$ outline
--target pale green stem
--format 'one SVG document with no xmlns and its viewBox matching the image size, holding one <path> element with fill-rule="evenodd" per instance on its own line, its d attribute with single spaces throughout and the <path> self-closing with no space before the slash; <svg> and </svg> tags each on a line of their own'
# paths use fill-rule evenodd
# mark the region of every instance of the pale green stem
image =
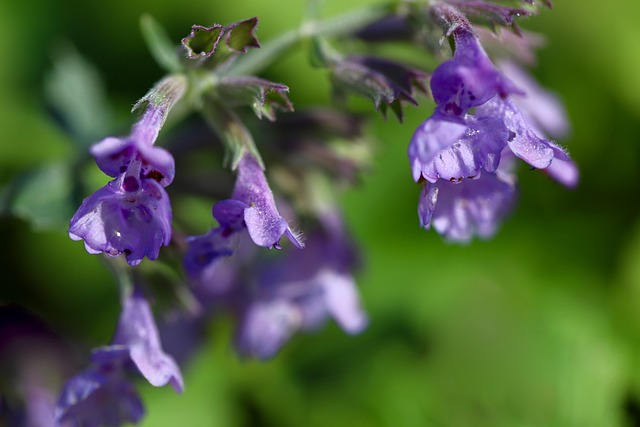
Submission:
<svg viewBox="0 0 640 427">
<path fill-rule="evenodd" d="M 304 22 L 299 28 L 291 30 L 264 44 L 262 48 L 251 52 L 237 59 L 237 61 L 224 71 L 223 75 L 246 75 L 257 74 L 278 60 L 281 55 L 298 43 L 311 37 L 328 36 L 340 36 L 351 32 L 356 28 L 379 19 L 389 12 L 389 5 L 378 5 L 354 11 L 349 13 L 325 20 Z"/>
</svg>

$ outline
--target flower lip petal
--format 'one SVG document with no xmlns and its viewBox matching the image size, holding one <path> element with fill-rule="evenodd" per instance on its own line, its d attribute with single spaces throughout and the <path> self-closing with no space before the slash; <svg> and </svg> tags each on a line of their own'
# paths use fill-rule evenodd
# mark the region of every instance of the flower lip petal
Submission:
<svg viewBox="0 0 640 427">
<path fill-rule="evenodd" d="M 237 232 L 245 226 L 244 219 L 244 210 L 250 207 L 245 203 L 241 201 L 232 199 L 223 200 L 215 204 L 212 209 L 212 215 L 217 220 L 221 227 L 227 228 Z"/>
</svg>

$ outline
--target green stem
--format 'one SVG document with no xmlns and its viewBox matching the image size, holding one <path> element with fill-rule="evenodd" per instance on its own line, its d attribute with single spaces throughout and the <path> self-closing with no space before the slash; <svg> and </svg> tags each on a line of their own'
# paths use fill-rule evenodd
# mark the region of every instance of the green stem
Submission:
<svg viewBox="0 0 640 427">
<path fill-rule="evenodd" d="M 277 61 L 284 52 L 303 40 L 320 36 L 340 36 L 351 32 L 358 27 L 374 21 L 388 13 L 390 6 L 386 5 L 378 5 L 357 10 L 337 17 L 319 21 L 311 21 L 303 23 L 299 28 L 286 32 L 275 39 L 264 44 L 261 49 L 252 51 L 240 58 L 225 71 L 223 75 L 249 75 L 258 73 Z"/>
</svg>

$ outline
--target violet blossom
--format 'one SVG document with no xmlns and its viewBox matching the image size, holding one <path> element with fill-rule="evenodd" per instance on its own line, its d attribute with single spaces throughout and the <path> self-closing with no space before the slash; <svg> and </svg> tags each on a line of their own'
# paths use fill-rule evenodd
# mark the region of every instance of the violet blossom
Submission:
<svg viewBox="0 0 640 427">
<path fill-rule="evenodd" d="M 158 330 L 148 303 L 136 288 L 132 294 L 125 298 L 117 329 L 111 344 L 94 350 L 90 367 L 72 378 L 65 384 L 60 395 L 56 409 L 56 418 L 60 423 L 69 422 L 73 426 L 118 426 L 125 422 L 138 422 L 144 414 L 144 409 L 139 396 L 133 385 L 126 379 L 126 371 L 133 365 L 152 386 L 162 386 L 169 384 L 180 394 L 184 388 L 181 372 L 173 358 L 162 350 Z"/>
<path fill-rule="evenodd" d="M 419 214 L 421 226 L 428 229 L 432 226 L 449 240 L 468 241 L 473 234 L 488 237 L 494 234 L 499 223 L 511 210 L 515 196 L 515 178 L 501 162 L 503 157 L 518 157 L 536 169 L 543 169 L 562 184 L 573 188 L 577 183 L 577 168 L 564 149 L 543 137 L 526 113 L 521 112 L 514 100 L 523 95 L 523 91 L 517 87 L 495 67 L 480 45 L 479 40 L 467 20 L 454 9 L 446 7 L 447 19 L 456 21 L 450 31 L 456 46 L 453 58 L 443 63 L 434 71 L 431 81 L 431 88 L 436 104 L 435 113 L 417 128 L 411 140 L 408 151 L 413 177 L 416 182 L 426 180 L 419 204 Z M 548 104 L 548 98 L 543 98 L 534 91 L 534 98 L 527 104 L 532 116 L 540 119 L 544 126 L 550 121 L 538 112 L 540 102 Z"/>
<path fill-rule="evenodd" d="M 125 423 L 138 423 L 144 415 L 144 409 L 141 399 L 132 383 L 121 376 L 120 372 L 114 371 L 110 372 L 103 367 L 93 367 L 77 375 L 69 380 L 62 389 L 56 408 L 56 420 L 59 425 L 73 427 L 97 427 L 101 426 L 118 427 Z"/>
<path fill-rule="evenodd" d="M 175 174 L 174 159 L 168 151 L 153 146 L 170 109 L 184 91 L 185 80 L 177 75 L 160 81 L 136 106 L 144 104 L 146 108 L 139 121 L 133 127 L 130 135 L 122 138 L 109 137 L 91 147 L 91 153 L 100 169 L 115 179 L 84 200 L 70 222 L 69 235 L 73 240 L 84 240 L 87 251 L 93 254 L 104 253 L 110 256 L 117 256 L 124 253 L 129 264 L 133 266 L 139 264 L 145 256 L 152 260 L 158 257 L 160 246 L 169 244 L 171 237 L 171 208 L 168 196 L 164 188 L 172 182 Z"/>
<path fill-rule="evenodd" d="M 351 271 L 355 268 L 356 256 L 352 245 L 342 229 L 333 229 L 324 225 L 314 231 L 304 251 L 291 251 L 264 267 L 258 274 L 255 287 L 244 287 L 237 299 L 240 303 L 238 308 L 240 321 L 236 336 L 236 345 L 241 354 L 265 359 L 273 357 L 295 332 L 315 330 L 331 317 L 349 334 L 360 333 L 368 323 L 367 317 L 360 305 L 359 297 Z"/>
<path fill-rule="evenodd" d="M 235 224 L 241 224 L 238 214 L 242 213 L 242 218 L 251 238 L 257 246 L 280 249 L 279 241 L 284 234 L 297 248 L 302 249 L 304 245 L 299 235 L 293 232 L 285 219 L 281 217 L 276 207 L 272 192 L 267 182 L 263 169 L 253 155 L 245 154 L 238 164 L 238 173 L 232 196 L 232 200 L 243 203 L 243 211 L 235 210 L 235 217 L 231 211 L 226 217 Z"/>
</svg>

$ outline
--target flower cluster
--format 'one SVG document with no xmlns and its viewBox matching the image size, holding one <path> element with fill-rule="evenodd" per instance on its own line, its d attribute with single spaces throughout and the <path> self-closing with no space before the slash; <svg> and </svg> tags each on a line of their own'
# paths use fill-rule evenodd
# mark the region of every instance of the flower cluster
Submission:
<svg viewBox="0 0 640 427">
<path fill-rule="evenodd" d="M 535 98 L 540 92 L 528 81 L 523 84 L 520 77 L 518 84 L 494 65 L 482 47 L 478 36 L 472 25 L 458 9 L 448 4 L 435 4 L 431 10 L 444 22 L 455 48 L 453 57 L 436 68 L 431 78 L 431 89 L 436 106 L 434 113 L 415 131 L 410 143 L 408 153 L 414 180 L 425 183 L 419 202 L 420 225 L 428 229 L 432 226 L 449 240 L 466 242 L 474 235 L 489 237 L 494 234 L 499 223 L 510 211 L 515 199 L 515 176 L 512 170 L 514 156 L 523 160 L 534 168 L 547 170 L 548 174 L 569 187 L 577 184 L 577 170 L 564 149 L 540 136 L 541 132 L 528 117 L 538 117 L 543 123 L 549 119 L 542 115 L 547 105 L 537 105 Z M 533 96 L 529 104 L 523 103 L 524 111 L 517 105 L 520 96 Z"/>
</svg>

